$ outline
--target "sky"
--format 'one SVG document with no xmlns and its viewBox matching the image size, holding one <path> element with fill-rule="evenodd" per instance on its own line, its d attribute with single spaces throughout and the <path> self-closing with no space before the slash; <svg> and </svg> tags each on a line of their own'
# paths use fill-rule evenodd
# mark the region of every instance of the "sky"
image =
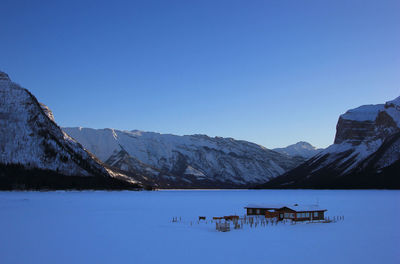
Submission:
<svg viewBox="0 0 400 264">
<path fill-rule="evenodd" d="M 350 109 L 361 105 L 383 103 L 400 95 L 400 1 L 340 0 L 331 1 L 307 0 L 221 1 L 217 0 L 187 1 L 162 0 L 130 1 L 36 1 L 2 0 L 0 12 L 0 70 L 7 72 L 14 81 L 29 89 L 39 100 L 51 108 L 59 125 L 130 130 L 135 129 L 182 135 L 191 134 L 204 134 L 252 141 L 269 148 L 282 147 L 300 141 L 307 141 L 318 147 L 326 147 L 333 143 L 338 116 Z"/>
</svg>

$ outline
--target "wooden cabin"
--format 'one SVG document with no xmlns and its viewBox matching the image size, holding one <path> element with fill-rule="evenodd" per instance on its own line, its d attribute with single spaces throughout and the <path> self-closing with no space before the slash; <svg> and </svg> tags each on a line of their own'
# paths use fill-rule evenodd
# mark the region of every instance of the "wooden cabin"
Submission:
<svg viewBox="0 0 400 264">
<path fill-rule="evenodd" d="M 295 204 L 293 205 L 249 205 L 245 208 L 247 211 L 247 215 L 261 215 L 267 218 L 275 218 L 280 221 L 285 219 L 289 219 L 295 221 L 303 221 L 324 220 L 324 213 L 328 210 L 320 208 L 318 205 L 301 205 Z"/>
</svg>

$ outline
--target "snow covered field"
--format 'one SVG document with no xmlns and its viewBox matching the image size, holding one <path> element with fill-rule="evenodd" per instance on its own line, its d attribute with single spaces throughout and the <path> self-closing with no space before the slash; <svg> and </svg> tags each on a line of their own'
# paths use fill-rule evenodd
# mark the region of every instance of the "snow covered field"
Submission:
<svg viewBox="0 0 400 264">
<path fill-rule="evenodd" d="M 172 190 L 151 192 L 92 192 L 0 192 L 0 263 L 205 263 L 400 263 L 400 191 L 378 191 L 372 190 L 358 191 L 302 190 L 234 190 L 212 191 L 206 190 L 190 191 Z M 210 224 L 190 225 L 199 215 L 208 217 L 235 214 L 244 214 L 244 206 L 249 203 L 301 203 L 312 204 L 318 200 L 320 205 L 328 209 L 327 216 L 345 215 L 345 220 L 335 223 L 325 224 L 319 223 L 315 224 L 281 225 L 238 230 L 222 233 L 215 231 L 215 226 Z M 171 223 L 174 216 L 182 217 L 182 223 Z"/>
</svg>

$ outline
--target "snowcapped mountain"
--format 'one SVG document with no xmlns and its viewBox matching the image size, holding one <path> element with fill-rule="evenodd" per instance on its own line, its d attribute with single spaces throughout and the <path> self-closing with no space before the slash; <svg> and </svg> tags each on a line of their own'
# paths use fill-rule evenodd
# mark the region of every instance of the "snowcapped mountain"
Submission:
<svg viewBox="0 0 400 264">
<path fill-rule="evenodd" d="M 310 144 L 310 143 L 302 141 L 299 142 L 288 146 L 284 148 L 278 148 L 272 149 L 275 151 L 292 157 L 299 156 L 307 159 L 310 158 L 320 152 L 323 149 L 318 149 Z"/>
<path fill-rule="evenodd" d="M 101 162 L 85 150 L 81 146 L 58 127 L 54 120 L 53 114 L 47 106 L 40 104 L 34 96 L 26 89 L 11 81 L 6 73 L 0 71 L 0 189 L 8 189 L 16 186 L 30 188 L 61 188 L 68 187 L 85 188 L 110 187 L 118 185 L 128 187 L 128 182 L 133 183 L 135 182 L 124 175 L 105 168 Z"/>
<path fill-rule="evenodd" d="M 366 105 L 348 111 L 339 117 L 335 139 L 333 144 L 293 170 L 272 181 L 266 185 L 271 187 L 282 186 L 306 187 L 343 188 L 400 188 L 400 96 L 394 100 L 378 105 Z"/>
<path fill-rule="evenodd" d="M 87 149 L 109 165 L 114 166 L 124 171 L 138 173 L 145 176 L 151 181 L 158 183 L 162 187 L 187 188 L 200 187 L 236 187 L 265 182 L 299 165 L 305 159 L 298 157 L 292 157 L 275 152 L 253 143 L 237 140 L 231 138 L 211 137 L 200 135 L 180 136 L 138 131 L 121 131 L 113 129 L 67 128 L 62 129 L 79 142 Z"/>
</svg>

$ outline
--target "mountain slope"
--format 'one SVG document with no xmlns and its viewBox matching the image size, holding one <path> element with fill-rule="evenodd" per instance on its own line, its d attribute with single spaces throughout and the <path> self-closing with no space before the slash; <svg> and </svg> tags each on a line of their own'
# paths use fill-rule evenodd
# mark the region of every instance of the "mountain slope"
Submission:
<svg viewBox="0 0 400 264">
<path fill-rule="evenodd" d="M 134 181 L 122 174 L 116 173 L 104 167 L 99 160 L 83 149 L 80 144 L 70 137 L 57 126 L 50 110 L 44 105 L 39 103 L 35 97 L 27 90 L 12 82 L 6 73 L 0 72 L 0 188 L 9 189 L 17 186 L 29 188 L 62 188 L 66 187 L 87 188 L 100 188 L 129 187 Z"/>
<path fill-rule="evenodd" d="M 294 187 L 321 188 L 400 188 L 400 171 L 395 169 L 399 167 L 400 157 L 400 96 L 394 100 L 380 105 L 366 105 L 348 111 L 339 117 L 334 144 L 330 146 L 298 167 L 262 186 L 270 188 Z"/>
<path fill-rule="evenodd" d="M 288 146 L 284 148 L 278 148 L 272 149 L 275 151 L 292 157 L 299 156 L 307 159 L 310 158 L 320 152 L 323 149 L 318 149 L 310 144 L 310 143 L 302 141 L 299 142 Z"/>
<path fill-rule="evenodd" d="M 305 159 L 289 157 L 270 150 L 253 143 L 226 138 L 217 137 L 213 138 L 203 135 L 180 136 L 138 131 L 121 131 L 112 129 L 62 128 L 69 134 L 103 161 L 122 170 L 129 171 L 138 171 L 152 181 L 157 182 L 163 187 L 183 187 L 187 188 L 200 187 L 238 187 L 250 184 L 265 182 L 300 164 Z"/>
</svg>

